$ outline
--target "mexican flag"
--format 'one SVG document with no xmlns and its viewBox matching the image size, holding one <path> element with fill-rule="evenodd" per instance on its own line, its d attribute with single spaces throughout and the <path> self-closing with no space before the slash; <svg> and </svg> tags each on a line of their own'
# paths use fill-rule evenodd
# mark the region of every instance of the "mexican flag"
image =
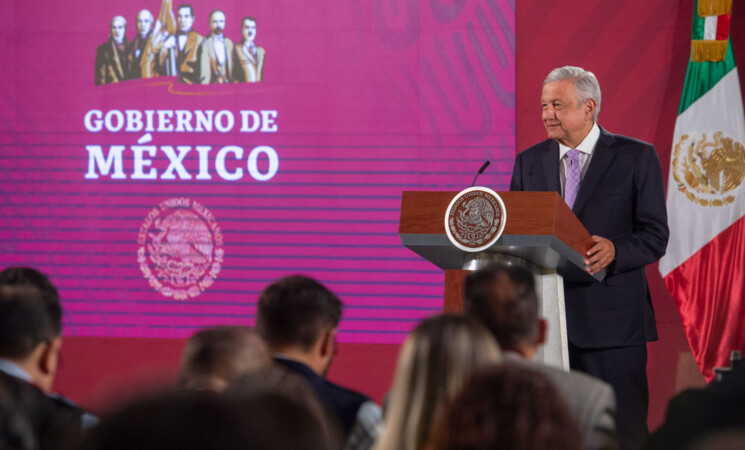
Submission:
<svg viewBox="0 0 745 450">
<path fill-rule="evenodd" d="M 737 69 L 729 39 L 729 29 L 732 0 L 696 0 L 693 17 L 691 51 L 673 139 L 667 196 L 667 202 L 670 237 L 666 255 L 660 262 L 659 270 L 677 305 L 692 352 L 706 381 L 713 379 L 713 367 L 729 366 L 730 350 L 745 350 L 745 181 L 745 119 Z"/>
</svg>

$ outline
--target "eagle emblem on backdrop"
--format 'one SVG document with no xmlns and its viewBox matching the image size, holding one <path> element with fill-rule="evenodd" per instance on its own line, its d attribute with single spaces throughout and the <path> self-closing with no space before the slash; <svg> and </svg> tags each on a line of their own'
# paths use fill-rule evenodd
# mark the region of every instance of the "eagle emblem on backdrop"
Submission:
<svg viewBox="0 0 745 450">
<path fill-rule="evenodd" d="M 682 135 L 675 145 L 672 164 L 673 170 L 673 176 L 680 192 L 684 194 L 688 200 L 705 207 L 720 207 L 733 203 L 736 196 L 736 189 L 740 187 L 745 177 L 745 148 L 742 143 L 736 141 L 721 131 L 716 131 L 710 137 L 706 133 Z"/>
<path fill-rule="evenodd" d="M 222 233 L 213 215 L 201 204 L 186 198 L 173 198 L 163 202 L 150 211 L 141 227 L 138 239 L 138 262 L 145 278 L 156 291 L 167 297 L 182 300 L 199 295 L 213 283 L 221 269 L 224 255 Z"/>
</svg>

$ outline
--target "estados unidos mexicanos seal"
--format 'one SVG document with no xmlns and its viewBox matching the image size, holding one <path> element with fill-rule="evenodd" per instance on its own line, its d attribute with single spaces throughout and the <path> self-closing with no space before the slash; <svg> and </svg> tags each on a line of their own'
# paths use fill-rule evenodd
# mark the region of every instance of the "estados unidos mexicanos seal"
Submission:
<svg viewBox="0 0 745 450">
<path fill-rule="evenodd" d="M 138 234 L 138 245 L 137 260 L 145 278 L 155 290 L 165 296 L 180 300 L 198 296 L 213 283 L 221 269 L 224 255 L 222 233 L 212 213 L 200 203 L 186 198 L 173 198 L 162 202 L 148 213 Z"/>
<path fill-rule="evenodd" d="M 445 226 L 448 237 L 454 245 L 464 251 L 473 252 L 483 251 L 495 243 L 499 238 L 504 228 L 506 219 L 506 212 L 504 204 L 498 194 L 492 190 L 484 187 L 471 187 L 461 192 L 452 199 L 445 216 Z"/>
</svg>

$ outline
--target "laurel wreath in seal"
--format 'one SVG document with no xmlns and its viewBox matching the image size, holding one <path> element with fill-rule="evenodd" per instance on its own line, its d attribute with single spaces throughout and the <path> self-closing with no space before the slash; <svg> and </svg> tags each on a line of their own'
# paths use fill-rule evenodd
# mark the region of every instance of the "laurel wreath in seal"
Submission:
<svg viewBox="0 0 745 450">
<path fill-rule="evenodd" d="M 673 168 L 673 176 L 680 192 L 684 194 L 687 199 L 701 206 L 708 207 L 719 207 L 731 204 L 735 199 L 734 194 L 726 195 L 741 185 L 745 175 L 745 147 L 740 143 L 725 135 L 720 130 L 712 134 L 711 140 L 707 139 L 706 133 L 702 133 L 698 141 L 687 134 L 682 135 L 675 145 L 672 164 Z M 714 198 L 704 198 L 708 196 Z"/>
</svg>

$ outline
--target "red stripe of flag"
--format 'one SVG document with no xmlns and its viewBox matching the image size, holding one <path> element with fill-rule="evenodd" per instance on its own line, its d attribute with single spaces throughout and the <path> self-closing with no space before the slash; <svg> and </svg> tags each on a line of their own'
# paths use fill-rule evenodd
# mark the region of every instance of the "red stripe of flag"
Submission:
<svg viewBox="0 0 745 450">
<path fill-rule="evenodd" d="M 730 22 L 730 15 L 722 15 L 717 17 L 716 40 L 727 40 L 729 36 Z"/>
<path fill-rule="evenodd" d="M 743 323 L 745 316 L 745 216 L 722 232 L 664 278 L 665 283 L 677 305 L 694 357 L 707 382 L 713 380 L 713 367 L 729 367 L 730 350 L 745 350 L 745 327 Z"/>
</svg>

